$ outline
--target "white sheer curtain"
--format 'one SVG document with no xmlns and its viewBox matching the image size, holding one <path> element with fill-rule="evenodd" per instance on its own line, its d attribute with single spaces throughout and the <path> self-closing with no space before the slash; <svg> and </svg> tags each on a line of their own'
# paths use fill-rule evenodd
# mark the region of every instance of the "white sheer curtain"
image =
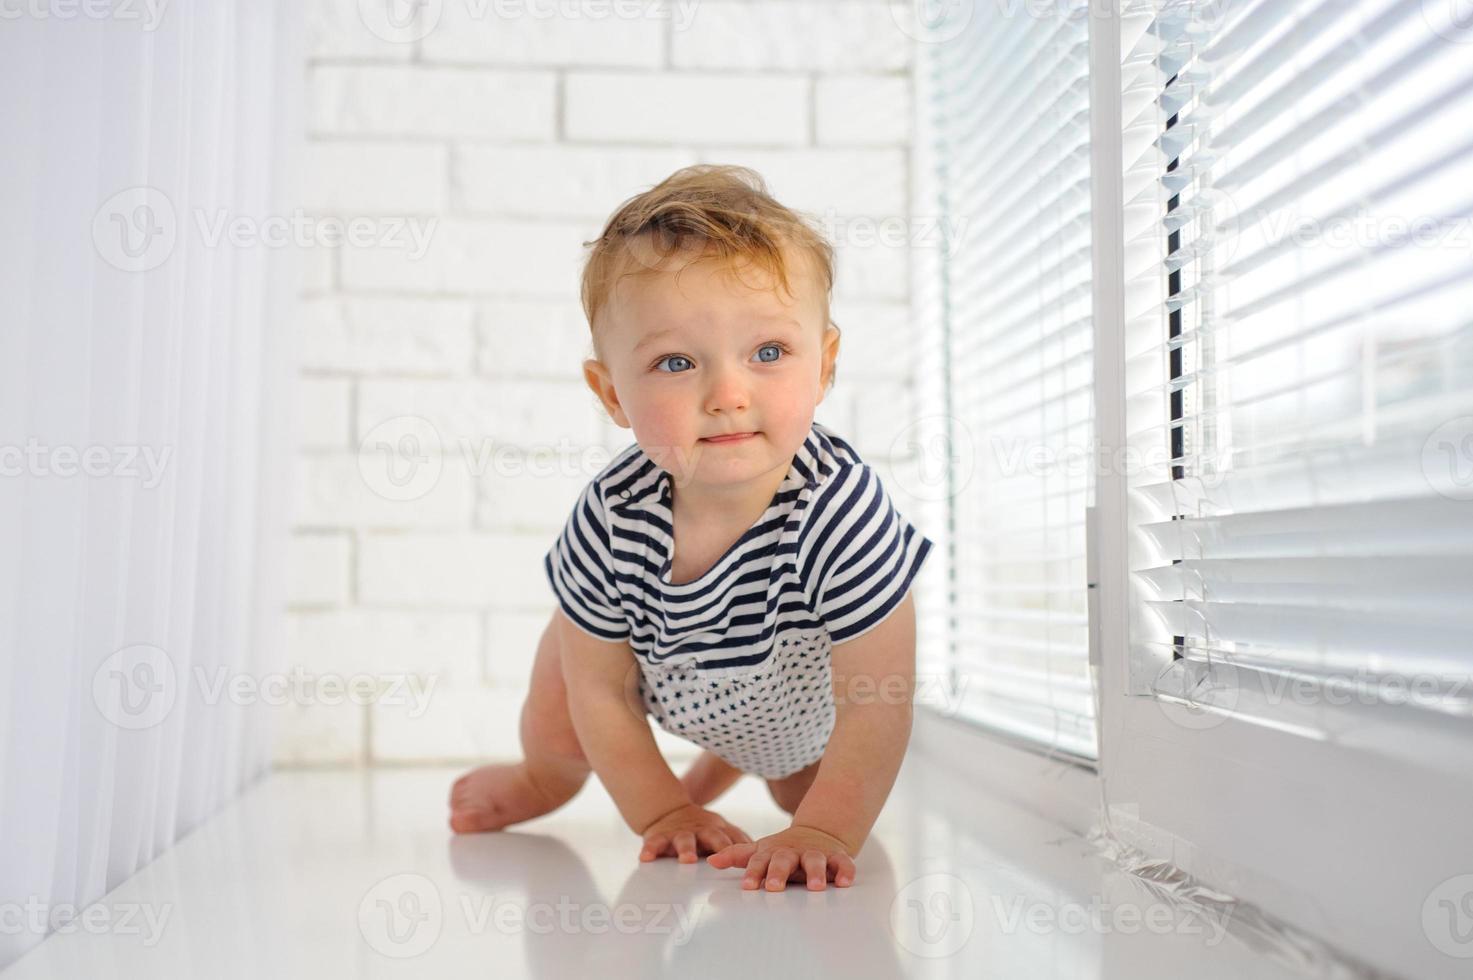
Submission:
<svg viewBox="0 0 1473 980">
<path fill-rule="evenodd" d="M 293 256 L 263 244 L 210 243 L 199 227 L 223 214 L 252 223 L 288 212 L 302 68 L 296 4 L 259 0 L 251 3 L 11 4 L 0 27 L 0 303 L 0 754 L 0 905 L 81 906 L 98 899 L 263 773 L 268 764 L 266 709 L 209 693 L 218 674 L 258 676 L 275 665 L 290 371 L 286 332 L 296 288 Z M 44 937 L 28 926 L 0 931 L 0 967 Z"/>
</svg>

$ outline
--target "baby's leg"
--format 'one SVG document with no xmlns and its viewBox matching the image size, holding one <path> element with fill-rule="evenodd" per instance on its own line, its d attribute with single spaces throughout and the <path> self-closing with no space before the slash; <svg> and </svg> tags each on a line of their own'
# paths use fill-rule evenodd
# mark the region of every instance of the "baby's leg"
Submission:
<svg viewBox="0 0 1473 980">
<path fill-rule="evenodd" d="M 528 692 L 520 716 L 520 739 L 525 758 L 519 763 L 485 765 L 458 777 L 450 795 L 450 828 L 460 833 L 497 830 L 548 813 L 570 800 L 586 782 L 591 769 L 575 734 L 567 704 L 567 689 L 563 678 L 556 622 L 550 619 L 537 648 Z"/>
<path fill-rule="evenodd" d="M 703 807 L 714 801 L 741 778 L 743 771 L 729 764 L 708 750 L 704 750 L 680 779 L 693 803 Z"/>
<path fill-rule="evenodd" d="M 811 786 L 818 772 L 819 761 L 805 768 L 780 779 L 770 779 L 766 780 L 770 794 L 779 807 L 789 814 L 794 814 Z"/>
</svg>

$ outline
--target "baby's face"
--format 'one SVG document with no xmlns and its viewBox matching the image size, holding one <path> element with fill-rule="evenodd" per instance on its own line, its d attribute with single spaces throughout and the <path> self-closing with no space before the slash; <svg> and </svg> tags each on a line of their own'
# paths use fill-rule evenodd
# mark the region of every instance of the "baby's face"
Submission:
<svg viewBox="0 0 1473 980">
<path fill-rule="evenodd" d="M 659 275 L 622 279 L 600 318 L 601 359 L 585 361 L 585 376 L 618 425 L 632 429 L 639 446 L 681 486 L 691 483 L 715 486 L 758 480 L 778 466 L 785 470 L 807 435 L 838 353 L 838 330 L 825 323 L 821 291 L 803 260 L 791 255 L 787 273 L 797 298 L 773 286 L 776 282 L 756 266 L 745 266 L 739 279 L 719 261 L 695 261 Z M 756 435 L 729 443 L 707 442 L 705 437 L 747 431 Z"/>
</svg>

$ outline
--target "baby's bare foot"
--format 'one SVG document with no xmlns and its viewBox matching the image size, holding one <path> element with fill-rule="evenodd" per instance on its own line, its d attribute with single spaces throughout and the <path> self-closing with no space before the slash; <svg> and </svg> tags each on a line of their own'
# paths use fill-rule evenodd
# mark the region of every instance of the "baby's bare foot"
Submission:
<svg viewBox="0 0 1473 980">
<path fill-rule="evenodd" d="M 483 766 L 466 773 L 457 779 L 450 794 L 450 827 L 457 833 L 492 831 L 548 813 L 562 804 L 565 800 L 553 801 L 530 779 L 525 762 L 513 764 L 495 764 Z"/>
</svg>

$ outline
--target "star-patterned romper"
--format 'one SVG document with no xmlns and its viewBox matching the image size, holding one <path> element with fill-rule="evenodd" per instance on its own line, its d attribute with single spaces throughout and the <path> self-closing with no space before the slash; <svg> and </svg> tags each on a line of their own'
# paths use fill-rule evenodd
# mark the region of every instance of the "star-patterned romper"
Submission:
<svg viewBox="0 0 1473 980">
<path fill-rule="evenodd" d="M 689 583 L 671 583 L 673 535 L 671 477 L 635 444 L 620 452 L 584 489 L 560 535 L 544 558 L 544 571 L 562 609 L 579 629 L 602 640 L 628 640 L 641 670 L 640 691 L 647 711 L 663 729 L 702 746 L 743 771 L 776 780 L 817 762 L 827 745 L 835 720 L 830 657 L 833 644 L 862 635 L 880 623 L 902 600 L 934 543 L 898 513 L 875 471 L 838 434 L 815 422 L 763 516 L 707 571 Z"/>
</svg>

